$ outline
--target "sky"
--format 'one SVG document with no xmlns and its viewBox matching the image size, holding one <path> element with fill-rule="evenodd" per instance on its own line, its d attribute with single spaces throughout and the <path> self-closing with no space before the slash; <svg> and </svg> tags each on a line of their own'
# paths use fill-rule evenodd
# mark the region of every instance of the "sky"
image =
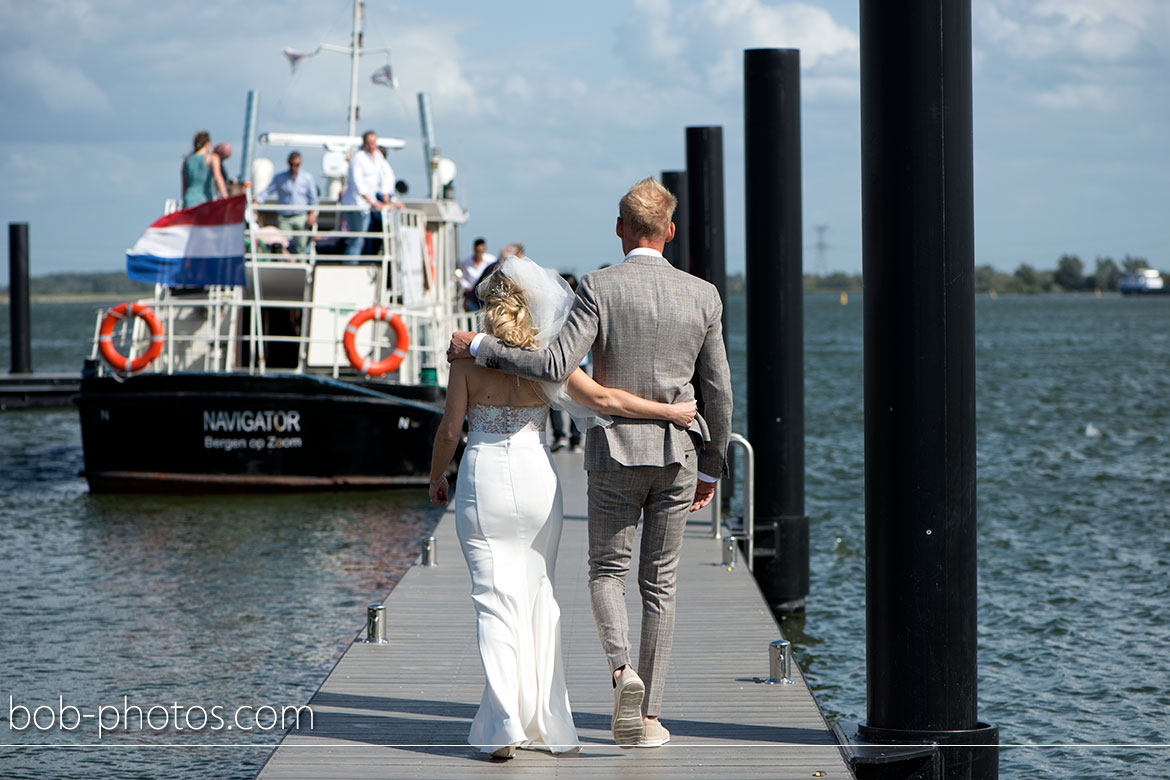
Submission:
<svg viewBox="0 0 1170 780">
<path fill-rule="evenodd" d="M 861 271 L 859 30 L 857 2 L 790 3 L 767 0 L 594 0 L 588 3 L 367 0 L 365 47 L 389 47 L 398 90 L 369 83 L 385 55 L 368 55 L 362 62 L 359 127 L 406 140 L 407 147 L 390 155 L 391 164 L 417 195 L 425 192 L 416 94 L 429 93 L 437 146 L 457 163 L 456 193 L 471 214 L 461 236 L 465 255 L 474 236 L 486 237 L 490 250 L 521 240 L 530 256 L 548 266 L 580 273 L 621 258 L 614 227 L 618 198 L 640 178 L 685 168 L 685 127 L 710 124 L 723 127 L 728 272 L 742 271 L 744 262 L 742 57 L 744 48 L 798 48 L 801 60 L 804 267 L 808 271 Z M 320 53 L 291 72 L 282 47 L 311 51 L 320 43 L 347 44 L 352 19 L 352 0 L 209 0 L 195 4 L 153 0 L 0 0 L 0 221 L 30 223 L 31 273 L 123 270 L 125 251 L 180 190 L 179 169 L 197 129 L 236 147 L 227 171 L 238 176 L 247 91 L 260 91 L 259 131 L 345 133 L 350 62 L 342 54 Z M 972 0 L 976 262 L 1009 272 L 1023 263 L 1051 269 L 1063 253 L 1077 254 L 1091 272 L 1095 257 L 1144 256 L 1156 268 L 1170 271 L 1170 0 Z M 282 170 L 287 149 L 259 147 Z M 306 168 L 317 174 L 320 155 L 306 149 Z M 826 225 L 824 250 L 817 248 L 817 225 Z M 0 285 L 7 285 L 8 263 L 2 262 Z"/>
</svg>

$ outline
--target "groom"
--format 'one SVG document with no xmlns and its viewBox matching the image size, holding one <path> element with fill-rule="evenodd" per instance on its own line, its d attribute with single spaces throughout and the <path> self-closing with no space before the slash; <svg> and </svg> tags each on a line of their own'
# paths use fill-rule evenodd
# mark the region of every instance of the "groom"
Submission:
<svg viewBox="0 0 1170 780">
<path fill-rule="evenodd" d="M 688 432 L 659 421 L 616 418 L 612 427 L 588 429 L 585 458 L 588 475 L 589 587 L 597 629 L 614 677 L 615 701 L 612 725 L 615 742 L 622 747 L 657 747 L 669 741 L 670 734 L 658 721 L 674 627 L 676 577 L 687 514 L 708 505 L 723 471 L 731 424 L 732 392 L 721 327 L 722 303 L 713 285 L 672 267 L 662 256 L 664 245 L 674 237 L 675 196 L 651 177 L 634 185 L 620 201 L 616 231 L 626 255 L 622 263 L 583 276 L 574 306 L 557 338 L 539 352 L 512 348 L 482 334 L 455 332 L 448 353 L 448 359 L 474 356 L 478 365 L 541 380 L 564 381 L 591 349 L 596 382 L 664 403 L 694 399 L 693 376 L 699 376 L 706 417 L 697 417 Z M 639 515 L 644 522 L 637 574 L 643 610 L 638 669 L 632 669 L 625 587 Z"/>
</svg>

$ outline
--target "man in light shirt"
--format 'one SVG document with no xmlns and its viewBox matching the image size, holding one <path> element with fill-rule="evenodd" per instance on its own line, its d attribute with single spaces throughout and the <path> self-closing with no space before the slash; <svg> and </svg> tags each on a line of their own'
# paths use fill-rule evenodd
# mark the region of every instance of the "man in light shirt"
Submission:
<svg viewBox="0 0 1170 780">
<path fill-rule="evenodd" d="M 346 187 L 341 200 L 341 206 L 359 206 L 360 210 L 343 212 L 348 232 L 361 234 L 367 232 L 371 217 L 371 208 L 400 208 L 404 205 L 394 198 L 395 182 L 393 170 L 378 147 L 376 133 L 371 130 L 363 134 L 363 146 L 353 156 L 350 161 Z M 346 239 L 345 255 L 360 255 L 366 238 L 360 235 Z"/>
<path fill-rule="evenodd" d="M 314 178 L 309 172 L 301 169 L 302 156 L 299 151 L 292 151 L 288 157 L 288 170 L 277 175 L 268 186 L 256 198 L 257 202 L 263 203 L 274 197 L 279 204 L 307 206 L 316 206 L 318 202 L 318 194 Z M 285 235 L 295 231 L 306 231 L 316 223 L 317 210 L 306 211 L 300 210 L 278 212 L 276 226 Z M 305 236 L 295 235 L 288 238 L 294 253 L 304 253 Z"/>
<path fill-rule="evenodd" d="M 486 242 L 484 238 L 477 238 L 474 242 L 472 255 L 460 264 L 460 284 L 465 300 L 465 308 L 469 311 L 474 311 L 480 309 L 480 303 L 474 291 L 476 285 L 482 277 L 482 272 L 496 260 L 496 256 L 486 252 Z"/>
</svg>

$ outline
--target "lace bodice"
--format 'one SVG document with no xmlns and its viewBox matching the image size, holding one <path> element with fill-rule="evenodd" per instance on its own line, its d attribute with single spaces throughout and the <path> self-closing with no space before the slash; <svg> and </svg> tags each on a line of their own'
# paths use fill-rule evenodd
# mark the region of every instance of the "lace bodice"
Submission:
<svg viewBox="0 0 1170 780">
<path fill-rule="evenodd" d="M 548 406 L 526 407 L 494 406 L 473 403 L 468 406 L 469 431 L 497 434 L 512 434 L 522 431 L 544 431 L 548 412 Z"/>
</svg>

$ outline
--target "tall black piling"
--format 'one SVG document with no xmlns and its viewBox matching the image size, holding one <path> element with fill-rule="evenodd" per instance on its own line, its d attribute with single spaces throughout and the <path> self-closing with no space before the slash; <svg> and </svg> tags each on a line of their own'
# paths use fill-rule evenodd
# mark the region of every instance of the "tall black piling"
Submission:
<svg viewBox="0 0 1170 780">
<path fill-rule="evenodd" d="M 715 285 L 721 298 L 726 303 L 725 231 L 722 126 L 703 126 L 685 128 L 686 147 L 688 206 L 688 231 L 691 262 L 690 273 Z M 724 307 L 723 327 L 725 342 L 727 335 L 726 307 Z"/>
<path fill-rule="evenodd" d="M 997 777 L 997 728 L 978 722 L 976 692 L 976 580 L 974 263 L 970 0 L 911 0 L 895 9 L 877 0 L 863 0 L 860 7 L 864 324 L 867 722 L 857 730 L 863 741 L 935 742 L 942 778 L 981 780 Z M 860 777 L 905 778 L 918 769 L 888 764 L 868 768 Z"/>
<path fill-rule="evenodd" d="M 664 257 L 676 268 L 690 272 L 689 229 L 688 220 L 689 210 L 686 171 L 663 171 L 661 180 L 664 187 L 677 198 L 677 206 L 673 218 L 676 228 L 675 238 L 664 247 Z"/>
<path fill-rule="evenodd" d="M 685 175 L 688 207 L 687 228 L 690 273 L 715 285 L 723 305 L 722 328 L 725 347 L 728 339 L 727 315 L 725 229 L 722 126 L 699 126 L 686 128 L 685 137 L 687 171 Z M 718 515 L 730 506 L 731 478 L 734 461 L 729 452 L 727 475 L 723 476 L 724 502 L 713 510 Z M 692 382 L 701 414 L 705 406 L 698 379 Z"/>
<path fill-rule="evenodd" d="M 758 473 L 755 492 L 756 552 L 753 571 L 769 603 L 781 613 L 803 610 L 809 589 L 809 523 L 804 511 L 804 429 L 802 219 L 799 50 L 790 49 L 760 49 L 744 51 L 746 279 L 748 375 L 748 437 L 755 451 Z"/>
<path fill-rule="evenodd" d="M 27 223 L 9 223 L 9 281 L 10 315 L 11 363 L 10 374 L 27 374 L 32 373 L 29 292 L 29 247 Z"/>
</svg>

